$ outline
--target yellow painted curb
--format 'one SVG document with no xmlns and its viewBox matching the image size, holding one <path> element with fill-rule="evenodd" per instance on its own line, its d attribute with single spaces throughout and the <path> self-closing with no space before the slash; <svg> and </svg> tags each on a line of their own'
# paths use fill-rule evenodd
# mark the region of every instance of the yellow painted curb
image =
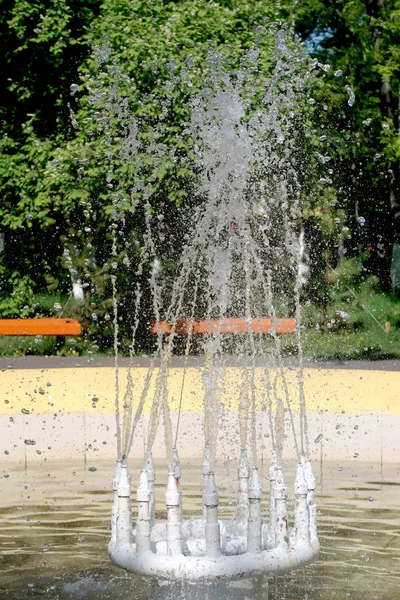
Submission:
<svg viewBox="0 0 400 600">
<path fill-rule="evenodd" d="M 116 384 L 114 368 L 79 368 L 33 369 L 1 372 L 0 415 L 34 414 L 57 413 L 75 413 L 80 412 L 109 414 L 115 412 Z M 331 369 L 310 369 L 305 369 L 304 381 L 308 411 L 344 412 L 352 414 L 371 412 L 386 412 L 400 415 L 400 372 L 394 371 Z M 182 410 L 195 412 L 203 410 L 204 387 L 199 369 L 190 366 L 186 372 Z M 237 410 L 244 369 L 236 367 L 226 367 L 224 377 L 219 383 L 221 390 L 221 400 L 226 410 Z M 178 409 L 184 368 L 170 368 L 168 386 L 171 410 Z M 267 384 L 264 369 L 256 368 L 254 381 L 258 407 L 266 402 L 266 390 Z M 285 369 L 285 375 L 294 411 L 298 408 L 297 372 Z M 139 398 L 148 372 L 148 368 L 136 368 L 132 370 L 135 403 Z M 145 411 L 149 411 L 154 394 L 158 369 L 153 370 Z M 128 368 L 119 368 L 120 398 L 122 402 L 126 389 Z M 271 385 L 276 385 L 279 394 L 284 397 L 282 382 L 275 372 L 271 372 Z"/>
</svg>

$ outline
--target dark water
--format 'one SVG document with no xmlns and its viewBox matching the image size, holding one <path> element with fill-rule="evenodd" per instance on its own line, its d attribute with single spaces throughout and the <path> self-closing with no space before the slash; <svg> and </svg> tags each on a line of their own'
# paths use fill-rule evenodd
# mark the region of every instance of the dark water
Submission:
<svg viewBox="0 0 400 600">
<path fill-rule="evenodd" d="M 0 599 L 21 600 L 36 598 L 46 600 L 70 600 L 83 598 L 89 600 L 164 600 L 178 598 L 190 600 L 209 599 L 318 600 L 340 600 L 348 598 L 355 600 L 400 600 L 400 473 L 397 467 L 347 463 L 324 466 L 324 471 L 316 474 L 318 480 L 319 532 L 322 549 L 318 562 L 290 574 L 269 580 L 268 589 L 262 581 L 241 583 L 239 588 L 213 585 L 193 586 L 165 585 L 124 572 L 109 561 L 106 548 L 109 535 L 109 518 L 112 496 L 108 488 L 113 469 L 110 463 L 96 462 L 97 471 L 89 471 L 90 465 L 63 462 L 50 464 L 45 463 L 25 471 L 22 465 L 8 465 L 0 479 Z M 193 466 L 184 478 L 185 516 L 198 515 L 201 506 L 200 475 Z M 231 515 L 234 489 L 229 487 L 221 492 L 221 511 Z M 158 489 L 158 518 L 163 517 L 163 495 L 165 491 L 161 485 Z M 158 467 L 159 480 L 163 479 L 163 469 Z"/>
</svg>

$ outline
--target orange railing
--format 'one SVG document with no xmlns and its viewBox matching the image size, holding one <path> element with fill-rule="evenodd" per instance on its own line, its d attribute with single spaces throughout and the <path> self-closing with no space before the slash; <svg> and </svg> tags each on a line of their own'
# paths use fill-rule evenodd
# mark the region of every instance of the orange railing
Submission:
<svg viewBox="0 0 400 600">
<path fill-rule="evenodd" d="M 13 336 L 34 336 L 38 335 L 45 336 L 69 336 L 80 335 L 82 330 L 80 323 L 74 319 L 66 318 L 37 318 L 35 319 L 0 319 L 0 335 Z"/>
<path fill-rule="evenodd" d="M 229 333 L 233 334 L 253 332 L 267 334 L 273 332 L 273 327 L 277 334 L 290 334 L 294 333 L 296 326 L 296 320 L 292 318 L 275 318 L 274 327 L 271 318 L 254 319 L 248 320 L 244 318 L 222 318 L 224 319 L 200 320 L 191 322 L 183 319 L 178 319 L 175 329 L 176 334 L 188 334 L 191 329 L 194 334 L 219 333 Z M 172 323 L 165 321 L 153 321 L 151 324 L 151 332 L 155 334 L 162 332 L 169 335 L 173 329 Z"/>
</svg>

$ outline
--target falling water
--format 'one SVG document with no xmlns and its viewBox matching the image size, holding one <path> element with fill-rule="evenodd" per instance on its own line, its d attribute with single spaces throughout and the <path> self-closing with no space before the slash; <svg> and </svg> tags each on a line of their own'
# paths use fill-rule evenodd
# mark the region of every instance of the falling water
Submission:
<svg viewBox="0 0 400 600">
<path fill-rule="evenodd" d="M 153 168 L 178 160 L 175 150 L 162 143 L 162 118 L 151 136 L 141 136 L 140 126 L 130 114 L 121 158 L 134 163 L 137 176 L 131 190 L 134 210 L 143 217 L 142 248 L 135 267 L 137 273 L 130 350 L 132 361 L 137 351 L 137 337 L 145 293 L 141 286 L 146 273 L 151 299 L 151 318 L 157 335 L 153 357 L 142 389 L 136 389 L 130 364 L 125 393 L 120 397 L 118 372 L 116 368 L 118 467 L 114 488 L 113 537 L 111 555 L 122 566 L 147 572 L 140 562 L 141 552 L 150 552 L 150 538 L 160 545 L 157 556 L 165 550 L 168 556 L 218 556 L 235 554 L 254 553 L 301 544 L 313 549 L 307 560 L 317 552 L 312 472 L 309 457 L 307 418 L 303 379 L 301 308 L 301 290 L 307 276 L 306 243 L 301 219 L 305 195 L 304 180 L 309 174 L 305 124 L 310 108 L 311 71 L 316 67 L 286 31 L 278 27 L 270 27 L 276 48 L 270 74 L 264 74 L 257 47 L 247 52 L 234 72 L 219 52 L 210 51 L 202 90 L 196 91 L 190 83 L 190 69 L 171 68 L 171 87 L 188 85 L 187 118 L 181 133 L 191 144 L 191 157 L 180 158 L 192 172 L 189 202 L 180 206 L 174 226 L 183 233 L 175 249 L 176 261 L 166 260 L 159 225 L 165 215 L 157 213 L 157 197 L 143 176 L 144 157 L 150 156 Z M 203 464 L 205 525 L 184 525 L 182 511 L 181 469 L 178 458 L 180 417 L 188 359 L 193 353 L 205 356 L 202 364 L 204 455 Z M 218 494 L 214 475 L 219 458 L 218 440 L 226 408 L 222 401 L 231 362 L 239 366 L 237 449 L 240 455 L 239 471 L 238 514 L 236 525 L 225 525 L 218 520 Z M 145 443 L 144 464 L 137 493 L 138 517 L 135 539 L 138 564 L 126 555 L 113 555 L 113 547 L 130 542 L 130 485 L 125 467 L 150 389 L 154 389 Z M 168 513 L 166 540 L 157 542 L 157 526 L 154 522 L 154 473 L 152 449 L 161 424 L 165 438 L 165 453 L 168 465 L 167 507 Z M 299 469 L 296 478 L 295 533 L 289 535 L 283 463 L 285 439 L 291 436 Z M 294 318 L 297 355 L 297 393 L 290 388 L 281 347 L 281 318 Z M 168 382 L 172 356 L 179 351 L 178 341 L 181 334 L 186 335 L 178 417 L 175 431 L 172 425 Z M 260 447 L 267 447 L 271 457 L 269 519 L 267 529 L 261 524 Z M 116 362 L 118 366 L 118 329 L 117 282 L 113 275 Z M 256 370 L 261 362 L 265 373 L 264 385 L 260 386 Z M 202 533 L 195 542 L 188 541 L 196 527 Z M 221 551 L 220 528 L 226 538 Z M 181 536 L 190 535 L 181 550 Z M 249 571 L 262 572 L 263 567 L 248 567 Z M 117 253 L 114 231 L 113 254 Z M 116 228 L 121 227 L 116 210 Z"/>
</svg>

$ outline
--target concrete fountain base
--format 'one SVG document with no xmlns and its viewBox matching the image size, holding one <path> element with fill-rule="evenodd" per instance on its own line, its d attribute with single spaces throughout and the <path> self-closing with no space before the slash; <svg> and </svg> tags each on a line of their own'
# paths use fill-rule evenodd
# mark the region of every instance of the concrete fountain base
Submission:
<svg viewBox="0 0 400 600">
<path fill-rule="evenodd" d="M 195 582 L 200 581 L 215 581 L 248 578 L 259 576 L 271 576 L 287 572 L 305 565 L 315 559 L 319 552 L 319 543 L 312 547 L 307 544 L 300 544 L 292 543 L 286 548 L 267 548 L 256 554 L 246 552 L 242 554 L 222 555 L 214 560 L 204 556 L 168 556 L 165 552 L 161 553 L 149 551 L 138 557 L 135 543 L 119 547 L 113 544 L 109 544 L 109 554 L 114 563 L 127 570 L 149 576 L 153 576 L 174 581 L 178 580 Z"/>
</svg>

